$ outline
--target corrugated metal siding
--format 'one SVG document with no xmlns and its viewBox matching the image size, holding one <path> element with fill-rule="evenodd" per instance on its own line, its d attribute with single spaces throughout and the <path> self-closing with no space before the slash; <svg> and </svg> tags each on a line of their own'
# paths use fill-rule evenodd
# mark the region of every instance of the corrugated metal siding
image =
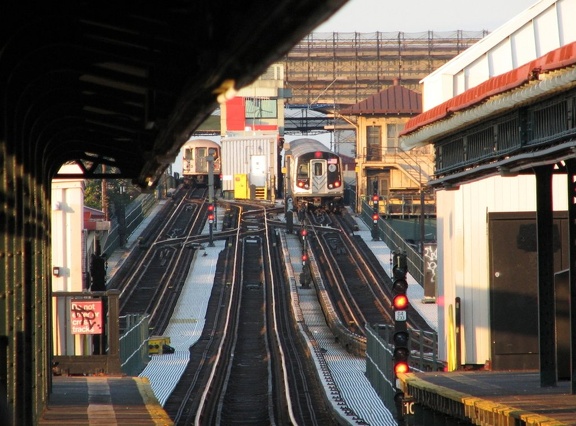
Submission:
<svg viewBox="0 0 576 426">
<path fill-rule="evenodd" d="M 542 0 L 530 7 L 430 74 L 423 79 L 423 92 L 424 110 L 426 111 L 492 77 L 507 72 L 541 56 L 549 51 L 576 40 L 576 30 L 572 22 L 576 12 L 576 0 Z M 503 55 L 506 51 L 509 59 L 504 62 L 498 61 Z M 457 80 L 465 82 L 464 86 L 457 86 L 453 83 Z M 475 75 L 470 79 L 468 78 L 473 67 Z M 540 42 L 544 38 L 548 40 L 544 43 Z M 484 66 L 478 67 L 481 62 Z"/>
<path fill-rule="evenodd" d="M 251 175 L 251 157 L 255 155 L 264 156 L 266 160 L 267 180 L 269 187 L 271 177 L 277 175 L 277 160 L 278 152 L 276 136 L 257 136 L 253 137 L 239 137 L 223 138 L 221 142 L 222 146 L 222 191 L 234 191 L 234 175 L 239 174 Z"/>
<path fill-rule="evenodd" d="M 553 51 L 518 68 L 490 79 L 479 85 L 409 120 L 401 134 L 406 135 L 434 122 L 445 118 L 453 113 L 481 103 L 490 97 L 506 92 L 538 78 L 538 74 L 576 65 L 576 41 Z"/>
<path fill-rule="evenodd" d="M 455 297 L 462 297 L 462 362 L 483 364 L 490 356 L 490 341 L 489 294 L 490 288 L 489 263 L 489 252 L 487 232 L 487 212 L 536 211 L 535 176 L 520 176 L 515 178 L 511 177 L 494 177 L 461 186 L 459 191 L 437 191 L 437 215 L 441 218 L 450 218 L 450 220 L 438 220 L 438 247 L 442 247 L 442 258 L 438 266 L 438 295 L 441 295 L 443 308 L 439 317 L 439 330 L 447 330 L 448 318 L 448 307 L 455 304 Z M 566 176 L 556 176 L 554 180 L 553 190 L 554 210 L 567 210 Z M 440 344 L 439 359 L 446 359 L 447 340 Z M 446 335 L 439 332 L 439 339 L 444 339 Z"/>
</svg>

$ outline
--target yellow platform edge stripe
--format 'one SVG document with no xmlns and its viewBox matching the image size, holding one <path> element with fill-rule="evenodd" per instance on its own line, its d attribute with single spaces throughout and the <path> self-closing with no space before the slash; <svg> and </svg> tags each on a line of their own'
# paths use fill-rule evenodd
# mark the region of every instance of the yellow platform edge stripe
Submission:
<svg viewBox="0 0 576 426">
<path fill-rule="evenodd" d="M 431 392 L 463 404 L 465 411 L 465 415 L 469 417 L 475 425 L 480 425 L 485 424 L 484 420 L 489 416 L 500 416 L 523 420 L 527 425 L 534 426 L 570 426 L 568 424 L 549 417 L 525 410 L 484 399 L 430 383 L 415 376 L 413 372 L 412 373 L 400 374 L 399 378 L 402 384 L 403 391 L 408 395 L 408 385 L 427 392 Z"/>
<path fill-rule="evenodd" d="M 133 378 L 142 397 L 146 407 L 155 425 L 164 426 L 174 426 L 174 423 L 160 404 L 153 392 L 148 378 L 144 377 L 133 377 Z"/>
</svg>

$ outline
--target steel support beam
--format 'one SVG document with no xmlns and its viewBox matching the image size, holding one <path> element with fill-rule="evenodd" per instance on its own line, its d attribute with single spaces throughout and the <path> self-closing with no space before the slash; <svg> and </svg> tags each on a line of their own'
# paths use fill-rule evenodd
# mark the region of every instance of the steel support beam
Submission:
<svg viewBox="0 0 576 426">
<path fill-rule="evenodd" d="M 542 387 L 556 386 L 557 382 L 555 319 L 554 267 L 553 234 L 553 211 L 552 188 L 553 165 L 534 167 L 536 179 L 537 228 L 538 266 L 539 353 L 540 359 L 540 383 Z"/>
<path fill-rule="evenodd" d="M 570 369 L 571 393 L 576 395 L 576 314 L 573 310 L 576 305 L 576 159 L 566 160 L 568 200 L 568 214 L 569 268 L 569 305 L 572 309 L 570 309 L 570 340 L 571 356 Z"/>
</svg>

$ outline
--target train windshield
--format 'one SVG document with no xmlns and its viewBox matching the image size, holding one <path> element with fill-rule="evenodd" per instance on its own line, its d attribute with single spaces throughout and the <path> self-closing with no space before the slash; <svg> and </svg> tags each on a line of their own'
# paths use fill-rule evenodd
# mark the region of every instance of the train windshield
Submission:
<svg viewBox="0 0 576 426">
<path fill-rule="evenodd" d="M 319 162 L 315 162 L 313 165 L 313 170 L 314 176 L 322 176 L 324 172 L 323 171 L 323 163 Z"/>
<path fill-rule="evenodd" d="M 300 163 L 298 169 L 297 179 L 304 179 L 308 178 L 309 174 L 309 170 L 308 163 Z"/>
</svg>

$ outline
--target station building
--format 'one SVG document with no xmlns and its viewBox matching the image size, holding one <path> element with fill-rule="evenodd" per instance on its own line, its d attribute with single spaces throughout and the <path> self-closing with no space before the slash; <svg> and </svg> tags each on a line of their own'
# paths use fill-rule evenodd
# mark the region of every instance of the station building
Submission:
<svg viewBox="0 0 576 426">
<path fill-rule="evenodd" d="M 91 259 L 95 256 L 100 256 L 100 242 L 107 234 L 110 228 L 110 222 L 105 220 L 104 212 L 84 206 L 84 179 L 76 178 L 60 178 L 52 180 L 52 219 L 51 223 L 52 245 L 52 292 L 60 292 L 77 293 L 89 291 L 91 287 Z M 89 341 L 83 335 L 70 333 L 69 320 L 69 309 L 66 298 L 53 298 L 52 302 L 53 310 L 52 321 L 53 355 L 82 355 L 91 353 L 88 345 Z M 61 167 L 60 173 L 71 175 L 80 174 L 80 167 L 75 164 L 67 164 Z"/>
<path fill-rule="evenodd" d="M 574 155 L 576 104 L 576 28 L 573 24 L 576 8 L 576 0 L 541 0 L 426 77 L 422 81 L 423 113 L 408 121 L 400 136 L 401 146 L 408 151 L 432 145 L 435 150 L 435 174 L 430 183 L 437 191 L 438 261 L 437 299 L 439 324 L 440 358 L 449 360 L 452 369 L 467 365 L 488 365 L 495 370 L 543 368 L 542 342 L 553 342 L 556 323 L 558 360 L 564 355 L 562 347 L 571 340 L 562 327 L 570 320 L 557 309 L 569 300 L 564 288 L 558 287 L 558 274 L 569 269 L 570 234 L 567 216 L 573 195 L 568 196 L 567 164 Z M 551 233 L 539 233 L 537 223 L 547 216 L 550 209 Z M 547 278 L 542 271 L 549 267 L 553 269 Z"/>
<path fill-rule="evenodd" d="M 356 167 L 357 195 L 356 206 L 361 207 L 363 200 L 368 202 L 374 194 L 378 195 L 381 201 L 379 205 L 380 213 L 389 217 L 414 217 L 423 214 L 435 216 L 434 193 L 426 190 L 428 182 L 433 174 L 434 160 L 431 147 L 425 146 L 406 152 L 402 151 L 399 146 L 399 135 L 408 120 L 422 112 L 422 95 L 402 85 L 399 79 L 395 79 L 393 85 L 339 112 L 345 119 L 354 125 L 356 132 Z"/>
</svg>

